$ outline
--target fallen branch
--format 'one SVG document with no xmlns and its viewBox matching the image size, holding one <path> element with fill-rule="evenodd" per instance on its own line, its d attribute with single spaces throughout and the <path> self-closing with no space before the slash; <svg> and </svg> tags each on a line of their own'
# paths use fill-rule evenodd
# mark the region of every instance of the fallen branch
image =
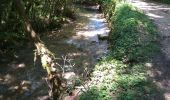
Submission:
<svg viewBox="0 0 170 100">
<path fill-rule="evenodd" d="M 61 73 L 59 72 L 61 72 L 60 67 L 56 67 L 55 60 L 55 58 L 53 54 L 48 50 L 40 39 L 38 35 L 33 29 L 31 24 L 30 24 L 28 16 L 25 13 L 24 5 L 21 0 L 14 0 L 14 2 L 16 6 L 17 10 L 19 14 L 22 18 L 24 23 L 25 29 L 28 34 L 28 35 L 33 42 L 37 50 L 38 51 L 34 54 L 37 56 L 37 55 L 40 56 L 41 61 L 42 65 L 42 67 L 46 70 L 48 75 L 47 76 L 46 82 L 47 80 L 48 82 L 48 84 L 51 90 L 50 94 L 49 95 L 55 100 L 59 98 L 60 98 L 61 93 L 65 90 L 65 82 L 63 82 Z M 36 60 L 36 59 L 37 58 L 33 59 Z"/>
</svg>

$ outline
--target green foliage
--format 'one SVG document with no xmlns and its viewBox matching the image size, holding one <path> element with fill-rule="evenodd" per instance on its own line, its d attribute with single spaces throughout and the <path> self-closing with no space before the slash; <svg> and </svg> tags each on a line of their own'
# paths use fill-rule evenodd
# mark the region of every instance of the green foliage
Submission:
<svg viewBox="0 0 170 100">
<path fill-rule="evenodd" d="M 115 9 L 116 5 L 125 0 L 98 0 L 98 2 L 101 6 L 102 10 L 103 11 L 105 16 L 108 20 L 108 21 L 112 21 L 111 20 L 110 18 L 113 16 L 114 16 Z"/>
<path fill-rule="evenodd" d="M 0 45 L 1 51 L 0 49 L 0 54 L 7 53 L 13 53 L 14 51 L 14 46 L 16 46 L 16 48 L 21 45 L 23 44 L 23 40 L 25 36 L 23 33 L 24 33 L 24 30 L 22 24 L 22 19 L 21 21 L 19 17 L 17 13 L 16 15 L 16 9 L 15 11 L 14 3 L 10 0 L 1 0 L 0 3 L 0 12 L 1 10 L 0 17 Z"/>
<path fill-rule="evenodd" d="M 116 8 L 114 16 L 111 17 L 112 29 L 110 37 L 111 41 L 112 47 L 113 56 L 118 59 L 120 60 L 129 61 L 136 61 L 134 62 L 142 61 L 146 61 L 148 57 L 150 57 L 156 50 L 157 52 L 156 44 L 155 46 L 154 41 L 156 41 L 156 32 L 153 25 L 152 24 L 146 16 L 140 11 L 136 8 L 128 4 L 124 4 L 122 5 L 118 5 Z"/>
<path fill-rule="evenodd" d="M 98 86 L 105 86 L 109 87 L 109 85 L 113 83 L 115 81 L 114 78 L 114 77 L 116 70 L 115 71 L 116 67 L 122 68 L 120 67 L 125 67 L 127 66 L 120 61 L 114 59 L 110 57 L 106 57 L 108 58 L 105 58 L 99 63 L 95 66 L 94 71 L 92 74 L 92 81 L 96 81 L 97 79 L 99 80 L 98 81 L 97 83 L 92 83 Z M 98 78 L 100 77 L 100 79 L 98 79 Z"/>
<path fill-rule="evenodd" d="M 137 64 L 132 66 L 126 65 L 126 67 L 124 67 L 116 66 L 116 74 L 114 78 L 115 78 L 115 83 L 112 84 L 112 87 L 111 92 L 115 94 L 117 99 L 120 100 L 149 100 L 150 97 L 156 94 L 156 92 L 158 92 L 152 82 L 148 81 L 146 74 L 146 69 L 144 65 L 142 64 Z"/>
<path fill-rule="evenodd" d="M 104 59 L 95 66 L 94 72 L 93 72 L 91 81 L 93 82 L 91 86 L 93 86 L 91 88 L 80 96 L 80 100 L 114 100 L 112 99 L 121 100 L 150 100 L 150 98 L 155 96 L 158 93 L 162 91 L 158 91 L 156 87 L 152 82 L 147 79 L 146 70 L 147 70 L 143 64 L 129 65 L 125 64 L 121 61 L 111 58 L 113 57 L 108 57 Z"/>
<path fill-rule="evenodd" d="M 168 0 L 152 0 L 154 1 L 162 3 L 170 4 L 170 1 Z"/>
<path fill-rule="evenodd" d="M 128 75 L 119 75 L 121 76 L 117 77 L 116 84 L 115 82 L 112 86 L 112 92 L 117 96 L 115 97 L 119 100 L 149 100 L 150 97 L 154 95 L 155 95 L 156 89 L 154 85 L 150 82 L 148 82 L 148 81 L 144 75 L 130 75 L 126 74 Z"/>
<path fill-rule="evenodd" d="M 99 0 L 100 5 L 101 3 L 102 9 L 107 19 L 109 20 L 111 16 L 113 16 L 115 9 L 116 5 L 116 1 L 119 1 L 117 0 Z"/>
<path fill-rule="evenodd" d="M 74 2 L 78 3 L 79 4 L 92 5 L 96 5 L 97 4 L 99 0 L 75 0 Z"/>
<path fill-rule="evenodd" d="M 112 100 L 112 99 L 111 95 L 108 95 L 109 92 L 105 89 L 107 88 L 98 89 L 98 88 L 94 86 L 95 87 L 92 87 L 87 91 L 80 95 L 80 100 Z"/>
<path fill-rule="evenodd" d="M 64 18 L 69 17 L 74 18 L 74 14 L 72 2 L 74 1 L 72 0 L 51 0 L 53 1 L 45 0 L 22 0 L 23 5 L 24 3 L 25 8 L 25 12 L 27 16 L 28 16 L 33 28 L 35 31 L 40 33 L 43 32 L 56 28 L 60 28 Z M 17 45 L 21 45 L 25 43 L 29 36 L 25 35 L 25 32 L 22 18 L 19 16 L 15 6 L 16 6 L 13 0 L 1 0 L 0 3 L 0 12 L 1 10 L 0 17 L 0 47 L 2 48 L 0 51 L 0 53 L 10 50 L 12 47 L 13 46 L 14 47 Z"/>
<path fill-rule="evenodd" d="M 157 36 L 155 28 L 148 18 L 141 11 L 134 7 L 128 4 L 120 3 L 113 3 L 114 5 L 116 4 L 115 11 L 114 9 L 110 7 L 111 12 L 109 12 L 113 14 L 109 14 L 109 20 L 111 24 L 112 28 L 110 35 L 111 49 L 111 54 L 98 63 L 95 67 L 92 76 L 91 80 L 92 82 L 92 86 L 96 87 L 98 88 L 93 89 L 93 88 L 86 92 L 81 95 L 82 98 L 79 100 L 93 100 L 93 98 L 97 98 L 94 100 L 107 100 L 109 99 L 105 99 L 99 96 L 104 94 L 100 91 L 103 89 L 104 93 L 110 97 L 109 100 L 114 100 L 112 99 L 121 100 L 149 100 L 155 96 L 157 95 L 157 93 L 161 94 L 161 91 L 157 90 L 157 87 L 148 79 L 147 74 L 147 68 L 145 65 L 146 61 L 149 61 L 153 54 L 158 50 L 159 50 L 155 42 L 157 38 Z"/>
</svg>

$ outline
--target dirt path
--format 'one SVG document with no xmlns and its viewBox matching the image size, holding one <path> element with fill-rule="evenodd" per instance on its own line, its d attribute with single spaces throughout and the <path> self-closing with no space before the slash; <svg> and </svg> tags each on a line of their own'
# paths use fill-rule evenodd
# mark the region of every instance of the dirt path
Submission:
<svg viewBox="0 0 170 100">
<path fill-rule="evenodd" d="M 133 0 L 132 3 L 134 5 L 143 10 L 145 10 L 144 11 L 154 23 L 156 26 L 158 30 L 158 33 L 160 37 L 160 40 L 159 40 L 161 52 L 159 54 L 155 55 L 155 57 L 152 64 L 151 72 L 150 76 L 152 77 L 154 81 L 160 88 L 164 90 L 164 96 L 166 100 L 170 100 L 170 5 L 160 4 L 161 3 L 152 2 L 145 0 L 146 1 L 140 0 Z"/>
</svg>

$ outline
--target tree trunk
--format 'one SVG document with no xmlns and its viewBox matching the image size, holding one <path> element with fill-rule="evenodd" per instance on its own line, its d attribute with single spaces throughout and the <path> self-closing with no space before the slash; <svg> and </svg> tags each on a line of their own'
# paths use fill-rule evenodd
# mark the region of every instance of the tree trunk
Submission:
<svg viewBox="0 0 170 100">
<path fill-rule="evenodd" d="M 64 89 L 62 85 L 63 85 L 61 79 L 62 75 L 60 73 L 60 69 L 55 66 L 55 67 L 53 66 L 57 64 L 54 63 L 54 57 L 52 53 L 48 50 L 42 42 L 37 34 L 33 29 L 29 21 L 29 19 L 27 15 L 25 14 L 25 10 L 21 0 L 14 0 L 14 2 L 16 6 L 17 10 L 19 14 L 23 19 L 24 25 L 28 35 L 29 35 L 35 46 L 37 50 L 39 57 L 40 55 L 42 65 L 45 70 L 47 71 L 48 75 L 47 80 L 50 82 L 48 82 L 50 86 L 49 86 L 51 90 L 51 94 L 50 94 L 53 99 L 60 98 L 60 96 L 62 92 Z"/>
</svg>

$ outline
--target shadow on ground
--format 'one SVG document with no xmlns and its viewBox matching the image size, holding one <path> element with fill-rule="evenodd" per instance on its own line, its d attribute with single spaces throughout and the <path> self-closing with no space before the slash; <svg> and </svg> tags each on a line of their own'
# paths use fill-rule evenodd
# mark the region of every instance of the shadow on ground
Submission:
<svg viewBox="0 0 170 100">
<path fill-rule="evenodd" d="M 60 30 L 53 30 L 52 32 L 46 33 L 45 33 L 48 37 L 45 36 L 41 38 L 44 42 L 50 51 L 52 51 L 57 58 L 66 57 L 66 55 L 68 59 L 73 59 L 72 62 L 76 64 L 73 66 L 72 71 L 78 76 L 84 78 L 85 81 L 88 76 L 93 69 L 93 67 L 97 60 L 103 55 L 106 50 L 107 52 L 107 41 L 100 41 L 98 38 L 98 32 L 101 31 L 104 33 L 107 26 L 102 17 L 98 12 L 96 14 L 96 10 L 92 10 L 88 11 L 84 10 L 85 11 L 80 11 L 78 18 L 76 22 L 70 22 L 70 24 L 64 24 L 62 29 Z M 34 65 L 34 49 L 32 46 L 28 46 L 17 50 L 16 52 L 11 58 L 7 57 L 2 58 L 0 64 L 0 99 L 9 100 L 46 100 L 49 98 L 48 95 L 48 88 L 46 84 L 45 79 L 46 73 L 41 66 L 41 65 L 40 61 L 37 61 Z M 63 64 L 63 62 L 60 58 L 59 60 L 57 60 L 59 64 Z M 95 31 L 94 36 L 92 31 L 96 30 L 100 30 L 96 32 Z M 87 33 L 88 33 L 92 34 L 92 36 L 88 36 Z M 79 34 L 77 33 L 82 33 L 80 32 L 85 33 L 87 34 Z M 74 40 L 70 43 L 67 42 L 71 40 Z"/>
<path fill-rule="evenodd" d="M 133 1 L 133 4 L 143 10 L 145 10 L 144 11 L 154 23 L 156 26 L 158 30 L 159 40 L 158 42 L 160 46 L 160 52 L 156 55 L 155 56 L 153 60 L 150 75 L 153 80 L 157 85 L 159 87 L 164 90 L 164 96 L 166 100 L 169 100 L 170 98 L 170 62 L 170 5 L 163 4 L 155 2 L 148 0 L 137 0 Z"/>
</svg>

